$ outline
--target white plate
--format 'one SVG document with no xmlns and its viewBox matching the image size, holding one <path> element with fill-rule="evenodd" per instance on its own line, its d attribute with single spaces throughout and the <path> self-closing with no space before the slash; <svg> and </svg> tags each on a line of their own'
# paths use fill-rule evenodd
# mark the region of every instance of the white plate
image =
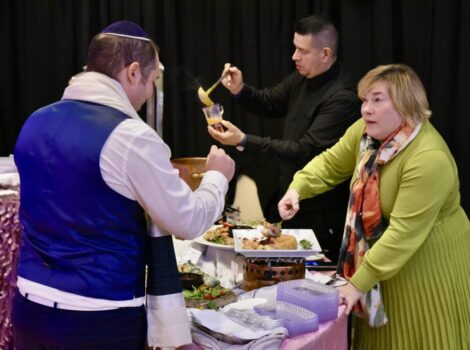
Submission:
<svg viewBox="0 0 470 350">
<path fill-rule="evenodd" d="M 247 238 L 251 239 L 256 238 L 262 238 L 263 236 L 260 230 L 255 229 L 251 230 L 233 230 L 234 240 L 234 246 L 235 252 L 239 253 L 247 257 L 309 257 L 318 253 L 322 250 L 312 229 L 282 229 L 282 233 L 295 236 L 299 245 L 296 250 L 248 250 L 242 248 L 242 242 L 243 238 Z M 302 239 L 306 239 L 312 243 L 312 247 L 309 249 L 303 249 L 299 243 Z"/>
<path fill-rule="evenodd" d="M 225 250 L 233 250 L 234 248 L 234 246 L 232 245 L 228 245 L 220 244 L 208 241 L 204 238 L 205 233 L 193 240 L 192 241 L 200 244 Z M 212 230 L 221 226 L 223 225 L 214 225 L 208 230 Z"/>
<path fill-rule="evenodd" d="M 309 256 L 306 257 L 306 260 L 314 261 L 315 260 L 320 260 L 325 258 L 325 255 L 321 254 L 323 253 L 315 253 L 313 255 Z"/>
</svg>

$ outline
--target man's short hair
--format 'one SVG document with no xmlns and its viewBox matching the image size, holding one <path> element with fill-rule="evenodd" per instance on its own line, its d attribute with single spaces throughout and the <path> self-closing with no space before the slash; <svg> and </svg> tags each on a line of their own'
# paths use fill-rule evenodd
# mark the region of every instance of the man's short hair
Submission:
<svg viewBox="0 0 470 350">
<path fill-rule="evenodd" d="M 301 19 L 295 23 L 294 28 L 295 33 L 302 35 L 310 35 L 315 36 L 316 40 L 321 46 L 321 48 L 325 47 L 329 47 L 333 52 L 335 56 L 337 55 L 338 43 L 338 33 L 331 19 L 325 15 L 313 15 Z"/>
<path fill-rule="evenodd" d="M 112 35 L 105 33 L 99 33 L 92 38 L 89 47 L 87 65 L 87 71 L 92 71 L 104 74 L 117 80 L 119 73 L 133 62 L 139 62 L 144 82 L 147 80 L 151 71 L 156 68 L 157 52 L 157 48 L 155 44 L 152 40 L 141 40 L 133 38 Z"/>
</svg>

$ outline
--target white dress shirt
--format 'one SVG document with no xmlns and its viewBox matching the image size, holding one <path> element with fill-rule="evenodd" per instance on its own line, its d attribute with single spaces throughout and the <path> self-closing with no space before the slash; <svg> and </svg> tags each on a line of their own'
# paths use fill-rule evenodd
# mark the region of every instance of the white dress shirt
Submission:
<svg viewBox="0 0 470 350">
<path fill-rule="evenodd" d="M 80 76 L 65 90 L 63 99 L 74 99 L 104 104 L 120 110 L 131 117 L 115 128 L 104 145 L 100 157 L 100 168 L 103 179 L 113 190 L 130 199 L 135 200 L 142 206 L 152 222 L 151 235 L 155 237 L 171 234 L 184 239 L 191 239 L 200 235 L 208 229 L 222 213 L 226 193 L 228 189 L 228 181 L 222 173 L 215 171 L 206 172 L 198 189 L 193 192 L 187 184 L 179 177 L 178 170 L 173 168 L 170 161 L 171 151 L 156 132 L 143 122 L 130 104 L 124 91 L 117 81 L 99 73 L 90 72 Z M 144 297 L 121 301 L 106 300 L 86 297 L 66 292 L 31 281 L 18 276 L 18 287 L 22 295 L 29 294 L 58 303 L 68 309 L 96 311 L 129 306 L 143 305 Z"/>
</svg>

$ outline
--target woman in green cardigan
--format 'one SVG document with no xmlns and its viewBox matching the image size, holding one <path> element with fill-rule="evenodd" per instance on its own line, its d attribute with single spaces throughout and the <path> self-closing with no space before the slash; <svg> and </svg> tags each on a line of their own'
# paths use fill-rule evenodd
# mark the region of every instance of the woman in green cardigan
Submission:
<svg viewBox="0 0 470 350">
<path fill-rule="evenodd" d="M 424 88 L 419 78 L 411 68 L 402 64 L 379 66 L 369 72 L 359 81 L 358 92 L 362 102 L 362 119 L 351 126 L 337 144 L 314 159 L 295 175 L 289 189 L 279 203 L 280 216 L 286 220 L 292 218 L 302 205 L 301 201 L 329 190 L 352 175 L 350 197 L 338 270 L 350 283 L 340 288 L 340 299 L 346 306 L 346 313 L 354 312 L 353 348 L 362 350 L 393 349 L 470 349 L 470 223 L 460 204 L 459 181 L 455 162 L 445 142 L 428 120 L 431 114 Z"/>
</svg>

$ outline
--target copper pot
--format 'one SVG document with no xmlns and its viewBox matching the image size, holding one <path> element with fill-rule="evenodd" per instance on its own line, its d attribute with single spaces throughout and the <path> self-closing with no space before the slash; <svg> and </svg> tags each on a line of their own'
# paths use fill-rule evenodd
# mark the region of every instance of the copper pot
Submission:
<svg viewBox="0 0 470 350">
<path fill-rule="evenodd" d="M 205 171 L 206 157 L 188 157 L 186 158 L 177 158 L 171 160 L 173 167 L 179 170 L 179 175 L 189 186 L 193 191 L 198 188 L 202 180 Z"/>
</svg>

